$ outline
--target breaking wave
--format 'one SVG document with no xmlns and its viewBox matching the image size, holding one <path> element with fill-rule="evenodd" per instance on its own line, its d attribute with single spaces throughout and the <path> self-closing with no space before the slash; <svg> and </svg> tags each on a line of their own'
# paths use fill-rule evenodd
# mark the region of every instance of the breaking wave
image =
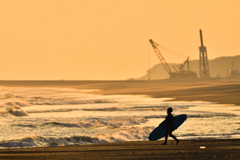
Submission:
<svg viewBox="0 0 240 160">
<path fill-rule="evenodd" d="M 81 95 L 75 96 L 77 95 L 58 95 L 58 96 L 50 94 L 42 94 L 43 91 L 47 93 L 50 92 L 59 92 L 62 94 L 68 93 L 68 90 L 62 90 L 64 91 L 59 90 L 55 90 L 45 89 L 37 91 L 29 89 L 19 89 L 20 90 L 14 89 L 11 91 L 14 93 L 5 93 L 1 95 L 0 96 L 1 101 L 0 102 L 0 116 L 28 116 L 29 113 L 34 113 L 55 112 L 67 112 L 75 110 L 80 110 L 78 109 L 53 109 L 45 111 L 43 110 L 36 110 L 24 111 L 24 107 L 40 106 L 45 105 L 59 106 L 68 105 L 75 105 L 90 104 L 113 103 L 114 101 L 110 99 L 109 100 L 103 99 L 92 99 L 88 97 L 84 96 L 86 97 L 82 99 Z M 25 94 L 25 90 L 27 90 L 27 94 L 30 91 L 29 95 Z M 33 92 L 32 94 L 30 93 Z"/>
<path fill-rule="evenodd" d="M 150 131 L 151 132 L 152 131 L 154 127 L 131 127 L 129 128 L 123 128 L 122 130 L 116 131 L 112 133 L 103 133 L 99 134 L 94 137 L 86 136 L 74 136 L 61 138 L 59 137 L 48 137 L 48 138 L 41 136 L 36 135 L 36 136 L 21 138 L 23 139 L 18 139 L 6 141 L 1 141 L 0 144 L 1 147 L 17 148 L 36 147 L 41 147 L 62 146 L 71 145 L 90 144 L 97 143 L 118 142 L 124 141 L 143 140 L 147 140 Z"/>
<path fill-rule="evenodd" d="M 97 138 L 93 138 L 85 136 L 79 136 L 60 138 L 56 138 L 58 137 L 52 138 L 46 138 L 39 136 L 34 136 L 32 137 L 28 137 L 21 139 L 14 140 L 8 141 L 4 141 L 0 142 L 0 146 L 5 147 L 23 148 L 30 147 L 47 147 L 56 146 L 73 145 L 84 144 L 97 143 L 104 142 L 106 141 L 101 141 Z"/>
<path fill-rule="evenodd" d="M 20 109 L 15 110 L 11 109 L 10 108 L 9 113 L 15 116 L 28 116 L 28 113 Z"/>
<path fill-rule="evenodd" d="M 138 117 L 114 117 L 114 119 L 101 119 L 99 118 L 85 119 L 78 122 L 47 122 L 41 125 L 52 125 L 59 126 L 70 127 L 87 128 L 92 128 L 108 126 L 109 127 L 116 127 L 127 126 L 138 125 L 142 123 L 146 123 L 148 120 L 144 118 Z"/>
</svg>

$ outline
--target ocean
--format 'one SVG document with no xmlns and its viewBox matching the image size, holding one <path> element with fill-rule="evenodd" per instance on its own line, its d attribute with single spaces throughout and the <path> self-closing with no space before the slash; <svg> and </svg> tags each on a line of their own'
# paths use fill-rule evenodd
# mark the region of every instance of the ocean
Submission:
<svg viewBox="0 0 240 160">
<path fill-rule="evenodd" d="M 167 108 L 172 106 L 174 116 L 181 114 L 187 114 L 188 118 L 173 134 L 180 140 L 205 139 L 228 139 L 240 138 L 240 122 L 239 118 L 240 112 L 240 106 L 201 101 L 187 102 L 189 101 L 176 101 L 170 98 L 151 98 L 145 95 L 99 95 L 91 94 L 91 90 L 83 90 L 63 88 L 49 88 L 45 87 L 41 88 L 27 87 L 0 87 L 0 149 L 9 148 L 41 147 L 56 146 L 75 145 L 101 143 L 107 143 L 125 141 L 139 141 L 148 140 L 148 136 L 154 128 L 158 126 L 165 118 L 167 114 Z"/>
</svg>

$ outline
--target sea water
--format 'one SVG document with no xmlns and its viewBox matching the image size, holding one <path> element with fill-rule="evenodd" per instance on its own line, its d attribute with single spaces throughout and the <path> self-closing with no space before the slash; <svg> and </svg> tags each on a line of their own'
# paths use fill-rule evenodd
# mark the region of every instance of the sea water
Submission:
<svg viewBox="0 0 240 160">
<path fill-rule="evenodd" d="M 90 90 L 65 89 L 53 88 L 29 88 L 0 87 L 0 148 L 39 147 L 73 145 L 99 143 L 106 143 L 124 141 L 137 141 L 148 140 L 149 133 L 165 119 L 168 107 L 173 107 L 173 115 L 187 114 L 188 120 L 175 131 L 172 133 L 180 139 L 207 139 L 212 138 L 216 139 L 235 138 L 240 138 L 240 122 L 239 118 L 240 112 L 240 107 L 235 105 L 219 104 L 215 102 L 211 102 L 197 101 L 193 102 L 183 101 L 175 101 L 170 98 L 153 98 L 143 95 L 92 95 Z"/>
</svg>

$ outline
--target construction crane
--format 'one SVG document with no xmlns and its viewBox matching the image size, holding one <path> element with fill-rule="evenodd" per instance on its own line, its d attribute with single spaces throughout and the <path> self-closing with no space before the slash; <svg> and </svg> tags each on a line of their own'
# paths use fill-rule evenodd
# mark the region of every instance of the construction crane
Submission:
<svg viewBox="0 0 240 160">
<path fill-rule="evenodd" d="M 161 47 L 160 46 L 160 45 L 155 42 L 151 39 L 149 41 L 152 46 L 154 51 L 159 59 L 164 68 L 168 73 L 170 76 L 170 78 L 182 78 L 197 77 L 197 74 L 194 72 L 190 71 L 189 66 L 189 56 L 179 67 L 177 71 L 174 67 L 174 69 L 176 70 L 176 72 L 172 72 L 168 64 L 164 58 L 162 54 L 158 48 L 157 46 Z M 188 71 L 186 73 L 183 69 L 186 63 L 187 63 L 188 67 Z"/>
<path fill-rule="evenodd" d="M 172 73 L 170 68 L 166 61 L 162 55 L 160 51 L 160 50 L 156 47 L 160 45 L 158 44 L 151 39 L 148 41 L 150 42 L 152 46 L 154 51 L 162 64 L 166 71 L 170 74 Z"/>
<path fill-rule="evenodd" d="M 202 32 L 200 29 L 200 36 L 201 46 L 199 48 L 199 58 L 200 56 L 199 61 L 199 77 L 204 78 L 209 78 L 210 76 L 208 61 L 207 52 L 206 48 L 203 44 Z"/>
<path fill-rule="evenodd" d="M 178 71 L 175 73 L 177 73 L 181 72 L 185 64 L 187 63 L 188 68 L 188 72 L 190 72 L 189 67 L 189 58 L 188 56 L 187 60 L 184 61 L 179 67 Z"/>
</svg>

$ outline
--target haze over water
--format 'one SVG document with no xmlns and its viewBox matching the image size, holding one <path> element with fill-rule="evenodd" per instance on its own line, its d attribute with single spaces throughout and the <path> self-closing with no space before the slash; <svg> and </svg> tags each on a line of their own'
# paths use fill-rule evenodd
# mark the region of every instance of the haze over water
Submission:
<svg viewBox="0 0 240 160">
<path fill-rule="evenodd" d="M 0 115 L 0 144 L 1 148 L 12 147 L 36 147 L 55 146 L 96 143 L 105 143 L 123 141 L 136 141 L 148 140 L 148 136 L 153 129 L 159 125 L 166 117 L 166 111 L 168 107 L 173 107 L 173 115 L 185 114 L 189 115 L 187 121 L 179 128 L 172 133 L 180 139 L 199 139 L 218 138 L 222 139 L 229 138 L 239 138 L 239 122 L 240 124 L 238 106 L 219 104 L 208 102 L 187 102 L 165 101 L 170 98 L 150 98 L 146 96 L 124 95 L 111 95 L 107 96 L 90 94 L 90 90 L 63 89 L 53 88 L 45 88 L 1 87 L 0 90 Z"/>
</svg>

